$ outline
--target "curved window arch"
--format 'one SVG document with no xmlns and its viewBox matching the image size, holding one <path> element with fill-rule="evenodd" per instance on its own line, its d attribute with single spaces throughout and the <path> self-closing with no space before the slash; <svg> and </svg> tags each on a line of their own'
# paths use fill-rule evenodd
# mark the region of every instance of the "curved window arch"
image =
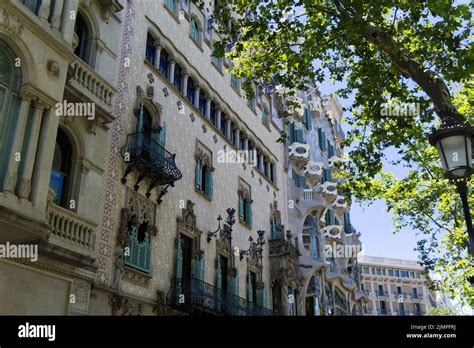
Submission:
<svg viewBox="0 0 474 348">
<path fill-rule="evenodd" d="M 62 128 L 58 128 L 58 132 L 56 138 L 53 161 L 49 186 L 56 192 L 54 203 L 63 207 L 68 208 L 68 200 L 71 196 L 70 188 L 72 181 L 72 169 L 73 147 L 69 137 Z"/>
<path fill-rule="evenodd" d="M 85 16 L 80 12 L 77 13 L 74 32 L 76 36 L 77 44 L 74 51 L 75 55 L 82 59 L 84 62 L 93 67 L 94 63 L 93 50 L 93 45 L 92 41 L 93 35 L 92 28 L 89 22 Z"/>
<path fill-rule="evenodd" d="M 3 181 L 7 168 L 15 130 L 17 117 L 21 101 L 19 91 L 22 78 L 21 69 L 15 66 L 15 58 L 17 57 L 7 44 L 0 40 L 0 190 L 3 186 Z"/>
<path fill-rule="evenodd" d="M 202 32 L 200 23 L 199 22 L 195 16 L 194 15 L 191 19 L 190 24 L 190 35 L 193 40 L 199 45 L 201 44 L 201 32 Z"/>
</svg>

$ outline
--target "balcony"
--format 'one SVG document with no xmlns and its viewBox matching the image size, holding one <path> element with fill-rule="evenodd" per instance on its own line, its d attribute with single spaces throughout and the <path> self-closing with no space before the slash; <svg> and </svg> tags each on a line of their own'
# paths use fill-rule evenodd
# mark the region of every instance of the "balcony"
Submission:
<svg viewBox="0 0 474 348">
<path fill-rule="evenodd" d="M 172 280 L 170 289 L 167 296 L 167 303 L 174 308 L 192 314 L 200 315 L 204 314 L 213 315 L 264 316 L 270 316 L 274 314 L 272 310 L 248 301 L 238 296 L 229 293 L 223 292 L 212 285 L 195 278 L 181 278 Z"/>
<path fill-rule="evenodd" d="M 417 300 L 423 300 L 423 295 L 421 294 L 412 294 L 411 297 L 411 299 L 416 301 Z"/>
<path fill-rule="evenodd" d="M 57 256 L 65 257 L 81 265 L 91 266 L 95 260 L 95 241 L 96 235 L 95 233 L 96 225 L 82 218 L 70 211 L 54 204 L 55 203 L 49 203 L 48 216 L 49 228 L 46 247 L 46 251 L 52 252 Z"/>
<path fill-rule="evenodd" d="M 389 297 L 389 296 L 387 291 L 376 291 L 376 296 L 379 297 Z"/>
<path fill-rule="evenodd" d="M 160 205 L 162 196 L 166 193 L 169 186 L 173 187 L 175 182 L 181 179 L 182 175 L 175 162 L 176 155 L 169 152 L 155 141 L 147 136 L 142 132 L 128 134 L 126 144 L 122 147 L 121 154 L 127 164 L 127 168 L 121 181 L 125 185 L 128 174 L 134 171 L 138 173 L 138 178 L 134 187 L 137 191 L 140 183 L 144 178 L 149 178 L 149 186 L 146 194 L 149 198 L 152 188 L 162 185 L 166 187 L 161 190 L 158 199 Z"/>
<path fill-rule="evenodd" d="M 391 311 L 387 309 L 380 309 L 379 312 L 380 315 L 391 315 Z"/>
</svg>

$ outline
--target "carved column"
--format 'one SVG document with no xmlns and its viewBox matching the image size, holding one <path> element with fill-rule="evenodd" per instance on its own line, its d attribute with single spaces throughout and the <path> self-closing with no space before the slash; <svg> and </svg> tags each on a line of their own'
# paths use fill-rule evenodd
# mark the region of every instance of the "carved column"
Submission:
<svg viewBox="0 0 474 348">
<path fill-rule="evenodd" d="M 155 55 L 155 69 L 156 67 L 159 71 L 160 65 L 160 59 L 162 47 L 160 44 L 158 40 L 157 39 L 154 43 Z"/>
<path fill-rule="evenodd" d="M 263 172 L 264 170 L 264 164 L 265 166 L 264 159 L 264 155 L 262 154 L 257 155 L 259 156 L 260 160 L 260 167 L 258 169 Z"/>
<path fill-rule="evenodd" d="M 208 119 L 210 119 L 210 108 L 212 100 L 209 96 L 206 98 L 205 109 L 205 117 Z"/>
<path fill-rule="evenodd" d="M 64 0 L 56 0 L 55 3 L 53 11 L 52 23 L 51 23 L 54 29 L 59 30 L 61 23 L 61 18 L 64 2 Z M 66 16 L 68 15 L 67 13 Z"/>
<path fill-rule="evenodd" d="M 182 75 L 182 91 L 183 95 L 187 96 L 187 89 L 188 85 L 189 73 L 185 71 Z"/>
<path fill-rule="evenodd" d="M 32 181 L 31 200 L 34 206 L 40 208 L 46 205 L 46 200 L 49 184 L 50 176 L 54 153 L 58 126 L 58 118 L 55 114 L 53 108 L 51 108 L 45 112 L 43 116 L 43 120 L 40 132 L 36 160 L 37 166 L 35 166 Z"/>
<path fill-rule="evenodd" d="M 62 16 L 60 29 L 66 42 L 71 44 L 73 40 L 73 36 L 74 32 L 75 22 L 77 19 L 77 12 L 79 1 L 65 1 L 63 10 L 64 16 Z M 71 18 L 73 14 L 76 16 L 75 19 Z"/>
<path fill-rule="evenodd" d="M 33 94 L 27 91 L 23 91 L 21 95 L 22 99 L 18 117 L 17 125 L 13 141 L 11 150 L 7 169 L 4 184 L 4 190 L 13 193 L 15 189 L 17 181 L 17 175 L 19 164 L 20 163 L 17 159 L 17 155 L 21 154 L 22 146 L 24 138 L 27 122 L 29 110 L 31 102 L 35 97 Z M 24 160 L 22 157 L 20 160 Z"/>
<path fill-rule="evenodd" d="M 289 310 L 288 291 L 288 287 L 286 284 L 282 284 L 281 287 L 281 297 L 282 315 L 288 316 L 289 314 Z"/>
<path fill-rule="evenodd" d="M 169 79 L 173 84 L 174 82 L 174 75 L 175 71 L 176 61 L 172 59 L 170 59 L 169 62 Z"/>
<path fill-rule="evenodd" d="M 216 125 L 219 130 L 221 130 L 222 126 L 221 128 L 222 114 L 222 110 L 218 108 L 216 110 Z"/>
<path fill-rule="evenodd" d="M 44 109 L 48 106 L 43 103 L 44 102 L 39 101 L 35 103 L 30 136 L 27 146 L 27 150 L 24 165 L 19 184 L 19 197 L 27 200 L 31 191 L 31 182 L 32 174 L 35 162 L 35 159 L 38 142 L 39 135 L 41 126 L 41 122 Z"/>
<path fill-rule="evenodd" d="M 235 145 L 238 150 L 240 147 L 240 131 L 241 133 L 240 129 L 237 128 L 236 130 L 235 141 Z"/>
<path fill-rule="evenodd" d="M 228 119 L 226 121 L 226 133 L 228 138 L 230 139 L 232 129 L 231 128 L 231 121 L 232 120 Z"/>
</svg>

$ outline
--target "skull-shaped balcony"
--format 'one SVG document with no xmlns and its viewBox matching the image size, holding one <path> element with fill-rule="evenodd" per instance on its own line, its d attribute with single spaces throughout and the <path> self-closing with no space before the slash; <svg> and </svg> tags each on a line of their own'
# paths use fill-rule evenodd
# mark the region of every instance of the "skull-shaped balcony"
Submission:
<svg viewBox="0 0 474 348">
<path fill-rule="evenodd" d="M 346 198 L 343 196 L 339 195 L 335 198 L 337 199 L 332 203 L 332 209 L 336 215 L 340 216 L 347 212 L 348 210 L 348 204 Z"/>
<path fill-rule="evenodd" d="M 310 145 L 297 142 L 293 142 L 289 147 L 289 157 L 291 164 L 296 171 L 301 171 L 307 164 L 309 160 L 310 156 Z"/>
<path fill-rule="evenodd" d="M 331 156 L 328 160 L 328 165 L 330 169 L 332 169 L 333 172 L 338 172 L 342 170 L 344 165 L 344 160 L 341 158 L 337 156 Z"/>
<path fill-rule="evenodd" d="M 305 176 L 307 184 L 311 187 L 315 186 L 320 181 L 323 176 L 323 163 L 321 162 L 308 161 L 308 162 L 304 168 L 303 167 L 302 174 Z"/>
<path fill-rule="evenodd" d="M 125 184 L 129 174 L 133 172 L 137 172 L 137 180 L 134 187 L 137 191 L 139 188 L 139 184 L 143 179 L 148 179 L 148 189 L 146 193 L 148 198 L 151 194 L 151 190 L 156 187 L 161 186 L 163 187 L 158 197 L 158 203 L 160 205 L 162 196 L 167 193 L 168 186 L 173 187 L 175 182 L 182 178 L 182 174 L 175 162 L 176 155 L 172 154 L 143 132 L 137 132 L 128 135 L 126 144 L 121 148 L 121 154 L 127 164 L 126 170 L 122 179 L 122 183 Z"/>
<path fill-rule="evenodd" d="M 327 204 L 331 204 L 336 201 L 338 195 L 337 188 L 337 184 L 333 182 L 325 181 L 321 186 L 321 194 L 323 198 Z"/>
<path fill-rule="evenodd" d="M 323 227 L 321 230 L 322 235 L 324 236 L 327 242 L 334 242 L 341 243 L 342 241 L 342 234 L 343 226 L 337 225 L 330 225 Z"/>
</svg>

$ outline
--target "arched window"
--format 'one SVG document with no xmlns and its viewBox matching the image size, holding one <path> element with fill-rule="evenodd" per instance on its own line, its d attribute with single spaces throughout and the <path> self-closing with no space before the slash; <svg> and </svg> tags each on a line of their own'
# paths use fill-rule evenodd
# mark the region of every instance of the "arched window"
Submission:
<svg viewBox="0 0 474 348">
<path fill-rule="evenodd" d="M 146 60 L 149 62 L 153 65 L 155 65 L 156 61 L 156 52 L 154 44 L 155 40 L 155 38 L 149 33 L 147 33 L 146 50 Z"/>
<path fill-rule="evenodd" d="M 86 63 L 91 66 L 93 65 L 92 48 L 92 31 L 90 26 L 85 17 L 78 11 L 74 31 L 77 37 L 77 45 L 74 52 L 76 56 L 80 58 Z"/>
<path fill-rule="evenodd" d="M 160 73 L 168 79 L 169 79 L 169 55 L 167 51 L 163 49 L 161 51 L 160 58 L 160 62 L 159 67 Z"/>
<path fill-rule="evenodd" d="M 226 137 L 227 137 L 227 118 L 225 114 L 223 112 L 221 115 L 221 120 L 220 129 L 222 134 Z"/>
<path fill-rule="evenodd" d="M 190 77 L 188 79 L 187 90 L 187 92 L 186 90 L 188 100 L 194 105 L 195 103 L 195 84 L 194 80 Z"/>
<path fill-rule="evenodd" d="M 4 41 L 0 41 L 0 190 L 3 186 L 3 181 L 7 168 L 14 135 L 15 134 L 16 122 L 19 112 L 20 103 L 19 90 L 21 80 L 21 69 L 15 66 L 15 58 L 17 57 Z"/>
<path fill-rule="evenodd" d="M 210 106 L 210 119 L 211 123 L 215 126 L 217 126 L 216 107 L 216 105 L 214 101 L 211 101 Z"/>
<path fill-rule="evenodd" d="M 176 63 L 175 67 L 173 81 L 174 86 L 180 91 L 181 91 L 182 72 L 182 69 L 180 65 Z"/>
<path fill-rule="evenodd" d="M 56 138 L 56 142 L 54 151 L 53 164 L 51 172 L 50 183 L 49 185 L 56 193 L 54 201 L 57 204 L 66 208 L 69 208 L 69 203 L 68 201 L 71 196 L 70 193 L 71 174 L 73 151 L 73 146 L 68 136 L 63 129 L 59 128 Z"/>
<path fill-rule="evenodd" d="M 198 21 L 194 15 L 191 19 L 190 26 L 190 35 L 193 40 L 199 45 L 201 44 L 201 29 Z"/>
</svg>

